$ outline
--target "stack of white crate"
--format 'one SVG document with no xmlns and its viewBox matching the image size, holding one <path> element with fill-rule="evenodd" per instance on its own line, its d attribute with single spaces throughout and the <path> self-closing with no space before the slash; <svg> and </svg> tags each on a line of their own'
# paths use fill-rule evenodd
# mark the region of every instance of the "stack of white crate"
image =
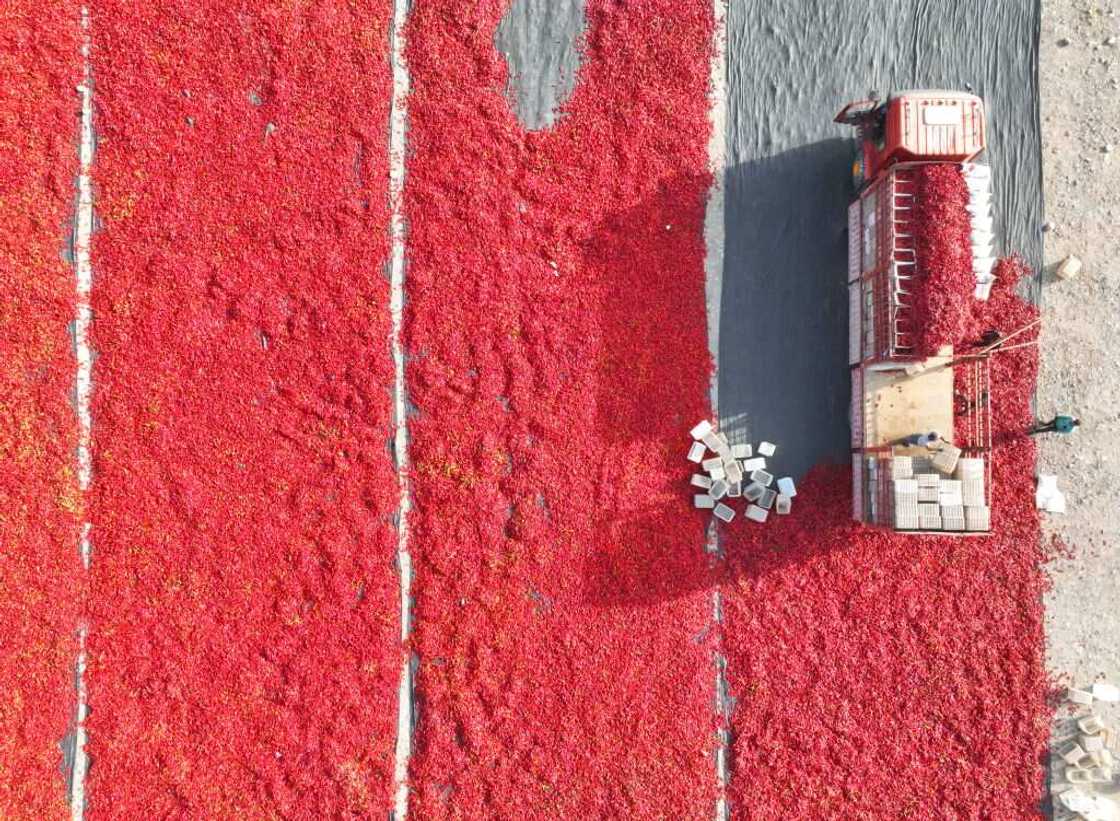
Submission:
<svg viewBox="0 0 1120 821">
<path fill-rule="evenodd" d="M 894 528 L 905 530 L 987 531 L 990 526 L 990 512 L 986 504 L 984 482 L 985 471 L 983 459 L 969 458 L 958 459 L 952 479 L 933 471 L 930 458 L 897 456 L 890 459 Z"/>
<path fill-rule="evenodd" d="M 893 480 L 894 486 L 894 525 L 896 529 L 917 529 L 919 525 L 918 482 L 912 478 L 897 478 Z"/>
<path fill-rule="evenodd" d="M 979 458 L 963 458 L 958 461 L 953 477 L 961 482 L 962 503 L 964 507 L 965 527 L 968 531 L 986 531 L 990 529 L 990 509 L 987 504 L 985 489 L 985 462 Z"/>
<path fill-rule="evenodd" d="M 962 485 L 960 480 L 950 479 L 941 479 L 938 486 L 940 514 L 943 529 L 951 531 L 965 531 L 965 518 L 962 494 Z"/>
</svg>

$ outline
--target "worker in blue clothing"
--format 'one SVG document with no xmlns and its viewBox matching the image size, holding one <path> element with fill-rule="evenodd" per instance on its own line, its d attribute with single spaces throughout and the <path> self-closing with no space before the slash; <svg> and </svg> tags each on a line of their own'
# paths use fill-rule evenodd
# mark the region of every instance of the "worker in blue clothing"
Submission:
<svg viewBox="0 0 1120 821">
<path fill-rule="evenodd" d="M 1040 422 L 1028 431 L 1028 435 L 1033 435 L 1041 433 L 1052 432 L 1066 434 L 1072 433 L 1080 424 L 1080 419 L 1067 415 L 1061 415 L 1057 415 L 1048 422 Z"/>
<path fill-rule="evenodd" d="M 913 434 L 900 440 L 900 444 L 912 447 L 925 447 L 931 450 L 937 449 L 940 445 L 938 443 L 944 440 L 937 432 L 933 431 L 927 433 Z"/>
</svg>

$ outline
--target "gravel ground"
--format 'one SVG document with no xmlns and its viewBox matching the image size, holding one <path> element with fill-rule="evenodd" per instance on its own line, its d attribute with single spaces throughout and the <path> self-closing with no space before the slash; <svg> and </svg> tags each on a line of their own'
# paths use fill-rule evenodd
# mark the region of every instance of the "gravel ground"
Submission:
<svg viewBox="0 0 1120 821">
<path fill-rule="evenodd" d="M 1115 609 L 1120 560 L 1117 515 L 1120 510 L 1120 465 L 1114 441 L 1120 424 L 1120 351 L 1109 336 L 1120 305 L 1120 198 L 1120 162 L 1115 153 L 1120 140 L 1120 6 L 1083 0 L 1055 0 L 1044 3 L 1040 61 L 1045 199 L 1050 230 L 1046 237 L 1042 303 L 1044 319 L 1042 365 L 1038 394 L 1038 413 L 1043 419 L 1067 411 L 1081 418 L 1084 425 L 1071 436 L 1049 435 L 1041 445 L 1040 469 L 1057 474 L 1068 500 L 1068 514 L 1048 516 L 1047 526 L 1072 548 L 1072 557 L 1057 560 L 1052 569 L 1054 587 L 1047 601 L 1050 667 L 1083 683 L 1101 675 L 1120 681 L 1120 624 Z M 1069 253 L 1083 259 L 1083 273 L 1071 281 L 1056 280 L 1052 269 Z"/>
<path fill-rule="evenodd" d="M 1120 351 L 1111 338 L 1120 300 L 1120 198 L 1120 160 L 1116 155 L 1120 133 L 1120 5 L 1083 0 L 1051 0 L 1043 4 L 1040 65 L 1044 181 L 1047 221 L 1043 294 L 1042 366 L 1038 391 L 1038 414 L 1047 419 L 1057 412 L 1069 412 L 1082 418 L 1082 428 L 1068 437 L 1050 436 L 1041 443 L 1040 470 L 1056 474 L 1067 496 L 1068 514 L 1047 516 L 1044 526 L 1071 547 L 1069 555 L 1055 561 L 1051 569 L 1053 588 L 1046 599 L 1049 667 L 1081 687 L 1101 677 L 1120 682 L 1120 621 L 1117 617 L 1117 583 L 1120 578 L 1120 464 L 1114 440 L 1120 423 Z M 1069 253 L 1081 258 L 1085 267 L 1078 278 L 1062 282 L 1054 277 L 1054 267 Z M 1060 721 L 1054 730 L 1057 744 L 1062 734 Z"/>
</svg>

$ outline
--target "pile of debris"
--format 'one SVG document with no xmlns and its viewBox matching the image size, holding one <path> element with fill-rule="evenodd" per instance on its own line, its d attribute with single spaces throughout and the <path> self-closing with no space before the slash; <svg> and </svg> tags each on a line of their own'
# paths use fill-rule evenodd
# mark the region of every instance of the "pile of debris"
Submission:
<svg viewBox="0 0 1120 821">
<path fill-rule="evenodd" d="M 1106 682 L 1097 682 L 1088 690 L 1069 688 L 1067 698 L 1080 709 L 1081 714 L 1071 718 L 1066 732 L 1058 734 L 1058 738 L 1066 736 L 1067 746 L 1059 753 L 1064 766 L 1064 783 L 1060 783 L 1055 770 L 1051 791 L 1058 803 L 1087 821 L 1120 821 L 1120 804 L 1106 794 L 1115 792 L 1115 778 L 1119 775 L 1117 757 L 1120 753 L 1120 735 L 1093 710 L 1094 702 L 1111 703 L 1120 702 L 1120 688 Z"/>
<path fill-rule="evenodd" d="M 692 474 L 690 484 L 705 492 L 694 495 L 695 508 L 712 510 L 715 517 L 725 522 L 732 522 L 736 512 L 725 500 L 744 498 L 747 503 L 745 514 L 748 520 L 765 523 L 772 509 L 780 515 L 790 514 L 792 507 L 792 499 L 797 493 L 792 477 L 777 478 L 776 489 L 771 487 L 775 477 L 767 468 L 767 459 L 775 454 L 777 445 L 764 441 L 758 444 L 757 453 L 749 443 L 730 444 L 726 436 L 717 432 L 710 422 L 705 420 L 696 425 L 690 432 L 694 440 L 688 452 L 688 461 L 700 465 L 704 472 Z M 709 451 L 715 455 L 708 458 Z"/>
</svg>

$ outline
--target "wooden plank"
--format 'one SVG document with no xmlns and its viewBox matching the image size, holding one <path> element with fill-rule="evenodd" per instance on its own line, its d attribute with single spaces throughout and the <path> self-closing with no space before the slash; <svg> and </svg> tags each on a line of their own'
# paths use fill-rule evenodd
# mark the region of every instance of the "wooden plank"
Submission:
<svg viewBox="0 0 1120 821">
<path fill-rule="evenodd" d="M 953 368 L 936 366 L 949 362 L 949 357 L 937 357 L 926 360 L 929 367 L 921 373 L 908 377 L 903 370 L 867 370 L 864 375 L 865 446 L 870 447 L 888 445 L 914 433 L 934 431 L 951 438 L 953 434 Z M 922 453 L 924 449 L 902 448 L 896 451 L 901 455 Z"/>
</svg>

